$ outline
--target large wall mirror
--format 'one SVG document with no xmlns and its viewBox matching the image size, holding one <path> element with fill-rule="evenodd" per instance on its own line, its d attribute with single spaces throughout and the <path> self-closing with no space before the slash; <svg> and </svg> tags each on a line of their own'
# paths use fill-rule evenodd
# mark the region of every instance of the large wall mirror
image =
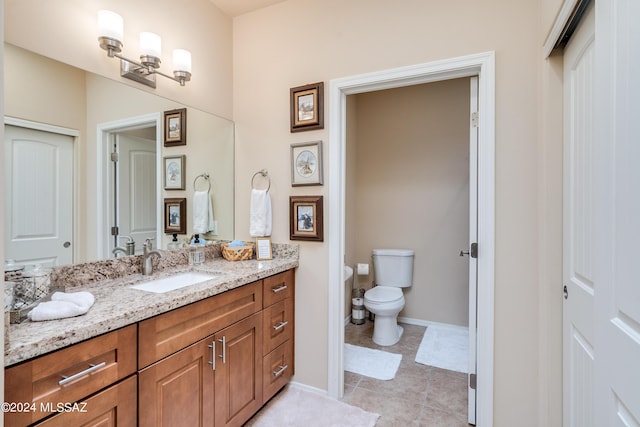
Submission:
<svg viewBox="0 0 640 427">
<path fill-rule="evenodd" d="M 90 261 L 121 255 L 120 251 L 112 252 L 116 246 L 126 247 L 127 235 L 132 237 L 139 252 L 146 237 L 157 238 L 155 245 L 165 249 L 172 236 L 165 233 L 165 199 L 186 199 L 186 234 L 177 236 L 184 240 L 193 230 L 193 196 L 195 191 L 210 191 L 216 231 L 204 237 L 210 240 L 230 240 L 234 234 L 234 124 L 230 121 L 119 82 L 81 70 L 9 44 L 5 44 L 5 162 L 4 168 L 5 256 L 25 264 L 58 265 Z M 186 108 L 186 145 L 165 147 L 163 143 L 163 111 Z M 164 170 L 168 159 L 179 159 L 183 184 L 166 187 Z M 206 173 L 208 180 L 196 179 Z"/>
</svg>

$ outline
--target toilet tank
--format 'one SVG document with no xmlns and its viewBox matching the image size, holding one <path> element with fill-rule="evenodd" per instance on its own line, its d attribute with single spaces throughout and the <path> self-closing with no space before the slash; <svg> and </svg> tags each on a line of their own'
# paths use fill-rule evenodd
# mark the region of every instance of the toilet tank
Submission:
<svg viewBox="0 0 640 427">
<path fill-rule="evenodd" d="M 401 287 L 403 288 L 412 286 L 413 276 L 413 269 L 414 251 L 405 249 L 373 249 L 372 254 L 375 277 L 375 284 L 380 286 Z"/>
</svg>

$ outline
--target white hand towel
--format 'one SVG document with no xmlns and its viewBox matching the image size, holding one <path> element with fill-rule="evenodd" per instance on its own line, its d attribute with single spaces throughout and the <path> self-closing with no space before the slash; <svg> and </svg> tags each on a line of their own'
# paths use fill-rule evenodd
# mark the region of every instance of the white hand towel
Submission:
<svg viewBox="0 0 640 427">
<path fill-rule="evenodd" d="M 214 230 L 214 222 L 212 202 L 208 191 L 197 191 L 194 193 L 193 204 L 193 227 L 194 233 L 206 233 Z"/>
<path fill-rule="evenodd" d="M 91 293 L 87 292 L 63 293 L 57 292 L 52 295 L 51 301 L 41 302 L 27 314 L 31 321 L 42 321 L 59 319 L 78 316 L 87 313 L 94 303 L 95 299 Z"/>
<path fill-rule="evenodd" d="M 250 218 L 250 236 L 255 237 L 271 236 L 272 226 L 272 212 L 270 195 L 267 190 L 252 189 L 251 195 Z"/>
</svg>

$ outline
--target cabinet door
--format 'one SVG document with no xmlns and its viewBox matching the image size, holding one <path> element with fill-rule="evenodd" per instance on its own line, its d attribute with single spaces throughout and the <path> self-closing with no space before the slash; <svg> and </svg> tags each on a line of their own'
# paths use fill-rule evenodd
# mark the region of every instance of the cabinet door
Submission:
<svg viewBox="0 0 640 427">
<path fill-rule="evenodd" d="M 168 427 L 181 426 L 212 426 L 214 422 L 214 373 L 212 363 L 215 350 L 212 337 L 208 337 L 140 371 L 139 376 L 138 400 L 139 426 L 164 426 Z"/>
<path fill-rule="evenodd" d="M 252 416 L 262 405 L 262 313 L 257 313 L 215 334 L 217 354 L 215 377 L 215 427 L 230 426 L 240 426 Z"/>
<path fill-rule="evenodd" d="M 38 424 L 37 427 L 65 427 L 72 426 L 95 427 L 135 427 L 137 418 L 136 397 L 136 377 L 133 376 L 95 395 L 76 404 L 62 404 L 58 409 L 61 413 Z"/>
</svg>

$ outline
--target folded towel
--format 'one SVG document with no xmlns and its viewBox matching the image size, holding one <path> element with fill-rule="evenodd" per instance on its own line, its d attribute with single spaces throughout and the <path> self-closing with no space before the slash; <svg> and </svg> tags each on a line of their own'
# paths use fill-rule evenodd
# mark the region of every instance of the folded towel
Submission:
<svg viewBox="0 0 640 427">
<path fill-rule="evenodd" d="M 193 206 L 193 227 L 194 233 L 203 234 L 214 230 L 214 222 L 212 202 L 208 191 L 194 191 Z"/>
<path fill-rule="evenodd" d="M 272 213 L 270 196 L 267 190 L 252 189 L 251 195 L 250 218 L 250 236 L 255 237 L 271 236 L 272 224 Z"/>
<path fill-rule="evenodd" d="M 27 314 L 31 321 L 42 321 L 59 319 L 78 316 L 87 313 L 94 303 L 95 299 L 91 293 L 87 292 L 64 293 L 60 292 L 55 292 L 51 297 L 51 301 L 41 302 Z"/>
<path fill-rule="evenodd" d="M 245 243 L 239 240 L 232 240 L 228 245 L 228 247 L 244 247 L 245 245 Z"/>
</svg>

